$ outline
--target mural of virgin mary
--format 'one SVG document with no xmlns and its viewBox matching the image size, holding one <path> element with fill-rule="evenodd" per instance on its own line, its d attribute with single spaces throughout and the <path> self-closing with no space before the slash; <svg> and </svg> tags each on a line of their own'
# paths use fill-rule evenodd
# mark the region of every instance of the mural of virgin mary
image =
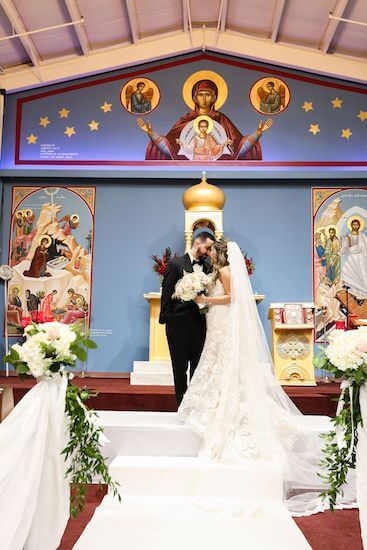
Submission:
<svg viewBox="0 0 367 550">
<path fill-rule="evenodd" d="M 184 98 L 187 104 L 192 105 L 193 109 L 178 120 L 171 129 L 166 136 L 161 136 L 156 133 L 149 122 L 141 118 L 137 119 L 138 126 L 146 132 L 150 140 L 146 152 L 145 160 L 187 160 L 187 157 L 178 154 L 180 147 L 179 143 L 181 133 L 185 127 L 198 117 L 204 115 L 209 117 L 222 126 L 228 139 L 232 142 L 230 154 L 221 155 L 220 160 L 262 160 L 262 152 L 259 140 L 261 136 L 272 124 L 272 119 L 268 119 L 264 123 L 260 122 L 256 130 L 251 135 L 242 135 L 241 133 L 229 118 L 217 109 L 223 104 L 227 96 L 227 87 L 223 78 L 211 71 L 200 71 L 189 77 L 184 86 Z M 195 77 L 191 90 L 191 102 L 185 97 L 185 86 Z M 197 78 L 200 76 L 207 76 L 207 78 Z"/>
</svg>

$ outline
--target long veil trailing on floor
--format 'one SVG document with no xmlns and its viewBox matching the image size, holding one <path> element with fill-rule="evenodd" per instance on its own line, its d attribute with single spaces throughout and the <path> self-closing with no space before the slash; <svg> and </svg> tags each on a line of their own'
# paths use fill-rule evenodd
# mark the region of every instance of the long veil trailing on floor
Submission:
<svg viewBox="0 0 367 550">
<path fill-rule="evenodd" d="M 317 431 L 300 412 L 287 395 L 274 375 L 272 359 L 264 331 L 253 296 L 253 292 L 241 250 L 235 242 L 228 242 L 228 254 L 231 276 L 231 298 L 230 319 L 232 339 L 232 357 L 235 374 L 233 382 L 233 392 L 239 391 L 251 414 L 251 422 L 260 452 L 264 458 L 281 461 L 283 467 L 284 497 L 289 511 L 294 515 L 303 515 L 315 513 L 326 508 L 328 503 L 322 503 L 319 493 L 325 488 L 319 475 L 320 471 L 319 463 L 323 455 L 321 450 L 324 444 Z M 355 505 L 355 483 L 352 479 L 346 488 L 340 507 L 350 507 Z M 325 426 L 326 430 L 330 429 L 327 422 Z"/>
</svg>

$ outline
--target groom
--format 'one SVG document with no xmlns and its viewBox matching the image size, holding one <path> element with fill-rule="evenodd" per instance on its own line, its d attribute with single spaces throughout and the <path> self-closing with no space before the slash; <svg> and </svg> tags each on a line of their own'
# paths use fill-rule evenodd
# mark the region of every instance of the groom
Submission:
<svg viewBox="0 0 367 550">
<path fill-rule="evenodd" d="M 193 374 L 199 361 L 205 340 L 206 330 L 205 315 L 201 314 L 196 302 L 182 302 L 172 299 L 177 281 L 183 277 L 184 272 L 203 271 L 207 273 L 210 269 L 210 264 L 205 257 L 215 240 L 214 232 L 207 228 L 198 228 L 193 235 L 193 244 L 191 250 L 183 256 L 174 258 L 169 261 L 163 282 L 159 323 L 166 324 L 166 332 L 172 364 L 177 404 L 180 405 L 187 388 L 187 371 L 190 363 L 190 379 Z"/>
</svg>

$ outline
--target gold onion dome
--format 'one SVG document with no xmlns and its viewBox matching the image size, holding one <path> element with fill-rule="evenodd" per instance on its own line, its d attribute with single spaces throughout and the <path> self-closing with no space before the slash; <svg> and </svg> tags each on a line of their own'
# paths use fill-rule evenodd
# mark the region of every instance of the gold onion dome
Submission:
<svg viewBox="0 0 367 550">
<path fill-rule="evenodd" d="M 191 211 L 216 210 L 222 210 L 225 204 L 225 194 L 221 189 L 214 185 L 207 182 L 205 173 L 203 173 L 200 183 L 193 185 L 184 192 L 182 199 L 185 209 Z"/>
</svg>

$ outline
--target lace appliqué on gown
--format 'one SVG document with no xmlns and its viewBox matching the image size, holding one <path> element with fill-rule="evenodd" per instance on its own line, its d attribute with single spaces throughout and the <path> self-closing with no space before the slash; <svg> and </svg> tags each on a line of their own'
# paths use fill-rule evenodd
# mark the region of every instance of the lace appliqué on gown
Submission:
<svg viewBox="0 0 367 550">
<path fill-rule="evenodd" d="M 258 446 L 256 442 L 256 437 L 251 429 L 251 417 L 244 397 L 234 386 L 233 382 L 235 378 L 232 356 L 232 347 L 230 329 L 230 305 L 210 305 L 207 317 L 207 335 L 201 359 L 178 411 L 178 417 L 203 438 L 203 446 L 199 455 L 212 459 L 224 461 L 231 461 L 258 456 Z M 218 278 L 214 287 L 211 291 L 209 296 L 219 296 L 224 294 L 224 289 Z"/>
</svg>

